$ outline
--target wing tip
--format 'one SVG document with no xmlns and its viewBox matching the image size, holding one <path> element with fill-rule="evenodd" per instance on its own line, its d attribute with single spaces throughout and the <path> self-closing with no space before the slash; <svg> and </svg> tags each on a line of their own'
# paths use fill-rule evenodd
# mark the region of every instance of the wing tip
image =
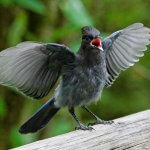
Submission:
<svg viewBox="0 0 150 150">
<path fill-rule="evenodd" d="M 144 27 L 143 23 L 134 23 L 130 25 L 125 29 L 136 29 Z"/>
<path fill-rule="evenodd" d="M 143 25 L 145 24 L 141 23 L 134 23 L 130 25 L 123 30 L 135 30 L 143 28 L 144 29 L 149 33 L 150 33 L 150 28 L 149 28 Z"/>
</svg>

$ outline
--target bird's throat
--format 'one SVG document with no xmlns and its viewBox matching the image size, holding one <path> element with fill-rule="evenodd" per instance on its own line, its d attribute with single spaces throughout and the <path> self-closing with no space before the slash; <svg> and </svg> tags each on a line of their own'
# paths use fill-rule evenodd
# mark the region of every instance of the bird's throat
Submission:
<svg viewBox="0 0 150 150">
<path fill-rule="evenodd" d="M 100 52 L 98 51 L 96 52 L 93 51 L 85 53 L 84 58 L 85 63 L 90 66 L 94 66 L 100 63 L 101 59 L 100 61 Z"/>
</svg>

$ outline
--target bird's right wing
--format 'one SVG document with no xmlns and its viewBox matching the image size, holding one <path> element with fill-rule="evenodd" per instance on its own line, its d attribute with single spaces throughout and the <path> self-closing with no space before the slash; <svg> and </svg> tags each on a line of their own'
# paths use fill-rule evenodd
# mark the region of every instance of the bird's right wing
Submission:
<svg viewBox="0 0 150 150">
<path fill-rule="evenodd" d="M 48 94 L 58 79 L 61 73 L 61 70 L 63 66 L 73 62 L 75 58 L 75 56 L 66 46 L 57 44 L 51 44 L 53 43 L 48 44 L 32 42 L 24 42 L 19 44 L 15 47 L 9 48 L 1 52 L 0 53 L 0 84 L 8 86 L 11 86 L 16 88 L 28 96 L 35 98 L 42 98 L 48 95 Z"/>
<path fill-rule="evenodd" d="M 139 61 L 139 57 L 141 57 L 144 55 L 144 51 L 148 49 L 147 48 L 146 45 L 150 44 L 150 29 L 146 27 L 142 26 L 144 25 L 140 23 L 135 23 L 126 28 L 116 32 L 112 34 L 108 37 L 103 40 L 102 43 L 103 48 L 106 53 L 106 61 L 107 73 L 106 86 L 111 86 L 117 77 L 119 76 L 120 72 L 125 70 L 131 66 L 133 66 L 135 62 Z"/>
</svg>

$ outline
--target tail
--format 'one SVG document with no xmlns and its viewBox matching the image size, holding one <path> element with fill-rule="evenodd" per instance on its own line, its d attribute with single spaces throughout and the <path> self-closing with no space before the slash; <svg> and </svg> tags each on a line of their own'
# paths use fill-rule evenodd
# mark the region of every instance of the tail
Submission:
<svg viewBox="0 0 150 150">
<path fill-rule="evenodd" d="M 55 104 L 54 106 L 55 98 L 54 98 L 50 100 L 41 107 L 35 114 L 20 127 L 19 132 L 22 134 L 32 133 L 36 132 L 41 129 L 45 127 L 46 125 L 57 112 L 60 108 L 56 108 Z"/>
</svg>

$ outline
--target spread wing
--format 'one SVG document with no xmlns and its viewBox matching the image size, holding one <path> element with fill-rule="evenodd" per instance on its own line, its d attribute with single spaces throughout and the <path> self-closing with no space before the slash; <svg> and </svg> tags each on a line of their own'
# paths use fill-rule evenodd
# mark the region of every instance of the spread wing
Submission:
<svg viewBox="0 0 150 150">
<path fill-rule="evenodd" d="M 15 47 L 9 48 L 1 52 L 0 53 L 0 84 L 8 86 L 11 86 L 16 88 L 28 96 L 35 98 L 41 98 L 47 96 L 50 91 L 55 84 L 59 77 L 63 66 L 73 62 L 75 58 L 75 55 L 66 47 L 62 45 L 56 44 L 47 44 L 32 42 L 24 42 L 19 44 Z"/>
<path fill-rule="evenodd" d="M 141 57 L 144 55 L 144 51 L 148 49 L 147 48 L 146 45 L 150 44 L 150 29 L 146 27 L 142 26 L 144 25 L 140 23 L 135 23 L 124 29 L 116 32 L 111 35 L 102 41 L 103 49 L 104 49 L 106 53 L 106 60 L 107 72 L 108 74 L 106 82 L 106 86 L 111 86 L 117 77 L 119 76 L 120 72 L 125 70 L 131 66 L 133 66 L 135 62 L 139 61 L 139 57 Z"/>
</svg>

